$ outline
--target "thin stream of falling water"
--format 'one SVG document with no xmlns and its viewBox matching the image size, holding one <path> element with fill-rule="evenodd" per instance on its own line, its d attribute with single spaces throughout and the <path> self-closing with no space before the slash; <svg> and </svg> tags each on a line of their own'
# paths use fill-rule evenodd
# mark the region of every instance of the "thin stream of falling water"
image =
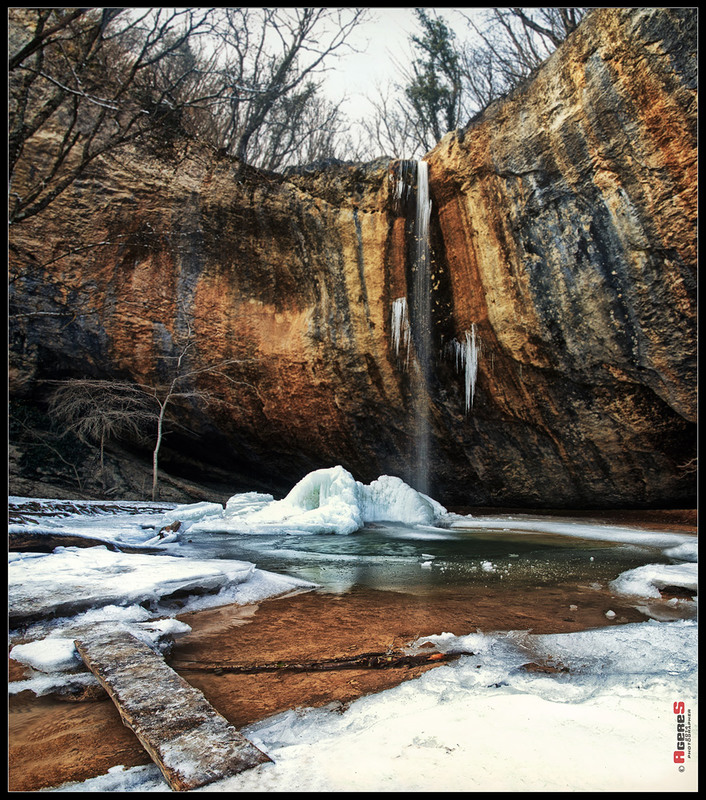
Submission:
<svg viewBox="0 0 706 800">
<path fill-rule="evenodd" d="M 391 343 L 397 357 L 412 374 L 412 410 L 413 442 L 410 458 L 411 463 L 407 479 L 419 492 L 429 494 L 429 473 L 431 430 L 431 415 L 429 391 L 432 363 L 431 285 L 429 227 L 431 212 L 431 200 L 429 195 L 428 164 L 422 160 L 401 162 L 400 172 L 394 194 L 399 209 L 407 211 L 414 200 L 414 217 L 407 217 L 407 229 L 412 238 L 407 253 L 410 283 L 408 287 L 409 305 L 405 296 L 393 300 L 391 312 Z M 414 359 L 410 359 L 413 342 Z"/>
<path fill-rule="evenodd" d="M 417 163 L 417 179 L 416 212 L 414 236 L 414 303 L 413 316 L 417 324 L 417 363 L 420 374 L 414 398 L 414 412 L 416 427 L 415 489 L 428 495 L 429 483 L 430 413 L 428 390 L 431 366 L 431 302 L 429 224 L 431 212 L 431 200 L 429 196 L 428 164 L 420 159 Z"/>
<path fill-rule="evenodd" d="M 413 441 L 407 480 L 420 492 L 429 494 L 431 427 L 432 316 L 431 261 L 429 231 L 432 204 L 429 194 L 428 165 L 424 160 L 400 162 L 394 194 L 397 210 L 406 214 L 406 230 L 411 239 L 407 252 L 408 280 L 407 295 L 393 300 L 391 312 L 391 342 L 399 362 L 412 372 L 412 409 Z M 465 401 L 465 414 L 469 414 L 474 402 L 481 347 L 475 324 L 471 325 L 459 342 L 456 338 L 445 346 L 443 352 L 455 359 L 456 370 L 464 375 Z M 413 201 L 414 217 L 409 213 Z M 410 359 L 412 348 L 415 357 Z"/>
</svg>

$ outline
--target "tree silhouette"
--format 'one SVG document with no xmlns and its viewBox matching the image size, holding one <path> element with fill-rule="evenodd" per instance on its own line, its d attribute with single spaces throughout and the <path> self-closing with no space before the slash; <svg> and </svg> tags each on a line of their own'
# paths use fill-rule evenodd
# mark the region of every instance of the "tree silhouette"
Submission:
<svg viewBox="0 0 706 800">
<path fill-rule="evenodd" d="M 221 376 L 231 383 L 253 385 L 226 374 L 229 366 L 244 363 L 250 359 L 226 359 L 206 364 L 200 364 L 194 354 L 196 339 L 191 327 L 187 322 L 185 331 L 178 341 L 175 355 L 164 357 L 166 378 L 149 383 L 81 378 L 51 382 L 57 384 L 50 396 L 50 413 L 58 421 L 64 424 L 67 432 L 73 432 L 84 442 L 96 442 L 100 447 L 101 475 L 104 470 L 104 447 L 109 440 L 128 436 L 142 441 L 146 439 L 152 443 L 152 478 L 151 497 L 154 502 L 158 497 L 159 459 L 169 420 L 168 411 L 177 400 L 191 400 L 205 405 L 213 401 L 213 395 L 197 386 L 198 377 L 208 374 Z"/>
<path fill-rule="evenodd" d="M 148 407 L 147 397 L 141 388 L 128 382 L 85 378 L 58 382 L 57 386 L 51 393 L 49 399 L 49 413 L 58 422 L 64 425 L 64 433 L 74 432 L 83 443 L 99 443 L 101 480 L 104 486 L 104 450 L 106 442 L 130 434 L 139 437 L 144 425 L 153 419 L 154 415 Z"/>
</svg>

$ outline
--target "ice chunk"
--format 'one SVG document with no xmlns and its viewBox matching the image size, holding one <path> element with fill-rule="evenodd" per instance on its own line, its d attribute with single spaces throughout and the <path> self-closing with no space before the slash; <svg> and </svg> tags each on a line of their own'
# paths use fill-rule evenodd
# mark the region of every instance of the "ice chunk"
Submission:
<svg viewBox="0 0 706 800">
<path fill-rule="evenodd" d="M 91 672 L 67 673 L 54 672 L 49 674 L 41 673 L 34 673 L 31 677 L 24 680 L 10 682 L 8 686 L 8 693 L 12 695 L 25 691 L 32 691 L 37 697 L 52 693 L 64 694 L 100 686 L 98 679 Z"/>
<path fill-rule="evenodd" d="M 201 502 L 193 504 L 185 504 L 179 505 L 165 514 L 165 518 L 182 521 L 199 518 L 205 514 L 213 515 L 214 514 L 222 514 L 224 509 L 221 504 L 209 502 Z"/>
<path fill-rule="evenodd" d="M 104 547 L 80 548 L 59 548 L 40 559 L 14 560 L 8 566 L 9 617 L 13 623 L 46 617 L 55 614 L 63 616 L 109 605 L 158 604 L 176 593 L 183 597 L 211 593 L 246 582 L 254 577 L 255 565 L 249 562 L 216 559 L 196 561 L 177 557 L 119 553 L 109 551 Z M 293 578 L 286 578 L 290 589 L 307 585 Z"/>
<path fill-rule="evenodd" d="M 357 483 L 351 474 L 338 465 L 330 469 L 321 469 L 310 473 L 297 483 L 284 499 L 272 502 L 261 509 L 248 515 L 248 522 L 259 524 L 280 525 L 284 523 L 304 532 L 349 534 L 359 529 L 363 523 L 359 501 Z"/>
<path fill-rule="evenodd" d="M 12 659 L 45 673 L 75 671 L 83 665 L 81 659 L 76 651 L 72 639 L 53 637 L 45 639 L 17 645 L 11 649 L 10 655 Z"/>
<path fill-rule="evenodd" d="M 650 564 L 627 571 L 618 576 L 610 585 L 615 592 L 626 595 L 636 595 L 644 597 L 661 597 L 660 590 L 668 586 L 673 586 L 689 590 L 691 592 L 697 592 L 697 582 L 698 566 L 695 562 L 671 565 L 659 564 Z"/>
<path fill-rule="evenodd" d="M 690 562 L 698 562 L 698 545 L 697 540 L 684 542 L 677 546 L 663 550 L 665 555 L 672 558 Z"/>
<path fill-rule="evenodd" d="M 230 516 L 250 513 L 254 511 L 260 510 L 273 501 L 274 497 L 270 494 L 259 493 L 255 492 L 247 492 L 232 496 L 228 501 L 226 505 L 226 513 Z"/>
<path fill-rule="evenodd" d="M 198 502 L 200 503 L 178 505 L 173 509 L 167 512 L 163 516 L 163 521 L 160 528 L 171 525 L 177 522 L 181 523 L 179 530 L 182 533 L 186 531 L 194 521 L 199 520 L 205 517 L 215 520 L 223 517 L 224 513 L 224 509 L 222 505 L 216 503 L 206 502 Z M 148 542 L 158 541 L 158 536 Z"/>
<path fill-rule="evenodd" d="M 366 486 L 358 483 L 363 522 L 387 521 L 400 522 L 408 524 L 431 524 L 446 511 L 441 505 L 415 490 L 397 477 L 384 475 Z"/>
</svg>

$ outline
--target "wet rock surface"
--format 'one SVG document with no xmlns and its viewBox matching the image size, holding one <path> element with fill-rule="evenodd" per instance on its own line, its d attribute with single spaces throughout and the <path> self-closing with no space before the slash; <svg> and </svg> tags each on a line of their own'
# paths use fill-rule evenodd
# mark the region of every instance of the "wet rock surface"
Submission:
<svg viewBox="0 0 706 800">
<path fill-rule="evenodd" d="M 277 175 L 244 169 L 191 141 L 161 157 L 127 150 L 101 162 L 41 216 L 15 227 L 10 234 L 10 394 L 26 403 L 43 403 L 47 380 L 79 376 L 128 379 L 150 385 L 164 379 L 189 330 L 194 334 L 196 366 L 229 361 L 222 370 L 201 373 L 192 388 L 210 393 L 210 403 L 175 402 L 173 430 L 162 453 L 164 467 L 176 475 L 242 489 L 285 491 L 310 470 L 339 463 L 365 483 L 389 473 L 411 482 L 415 471 L 418 404 L 428 397 L 430 433 L 430 494 L 444 504 L 576 507 L 686 505 L 695 497 L 696 309 L 696 13 L 694 9 L 597 9 L 528 83 L 440 142 L 428 156 L 432 210 L 430 226 L 433 369 L 425 388 L 413 355 L 407 367 L 392 348 L 391 309 L 397 298 L 413 299 L 408 216 L 413 211 L 399 202 L 400 164 L 381 160 L 366 165 L 339 163 Z M 465 412 L 464 379 L 447 353 L 452 338 L 460 342 L 473 325 L 479 349 L 473 406 Z"/>
</svg>

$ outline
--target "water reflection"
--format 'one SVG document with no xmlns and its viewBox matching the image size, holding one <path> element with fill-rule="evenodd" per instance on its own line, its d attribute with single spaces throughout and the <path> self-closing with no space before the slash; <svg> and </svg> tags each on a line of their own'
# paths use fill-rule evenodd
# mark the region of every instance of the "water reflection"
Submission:
<svg viewBox="0 0 706 800">
<path fill-rule="evenodd" d="M 240 535 L 194 532 L 183 545 L 185 550 L 199 557 L 236 559 L 254 562 L 262 569 L 292 575 L 319 584 L 322 591 L 340 593 L 355 587 L 400 591 L 419 594 L 470 584 L 511 587 L 539 586 L 570 581 L 606 584 L 624 571 L 649 563 L 671 563 L 659 547 L 610 541 L 590 540 L 551 533 L 490 529 L 473 530 L 407 526 L 399 524 L 376 524 L 349 536 L 287 533 Z"/>
</svg>

